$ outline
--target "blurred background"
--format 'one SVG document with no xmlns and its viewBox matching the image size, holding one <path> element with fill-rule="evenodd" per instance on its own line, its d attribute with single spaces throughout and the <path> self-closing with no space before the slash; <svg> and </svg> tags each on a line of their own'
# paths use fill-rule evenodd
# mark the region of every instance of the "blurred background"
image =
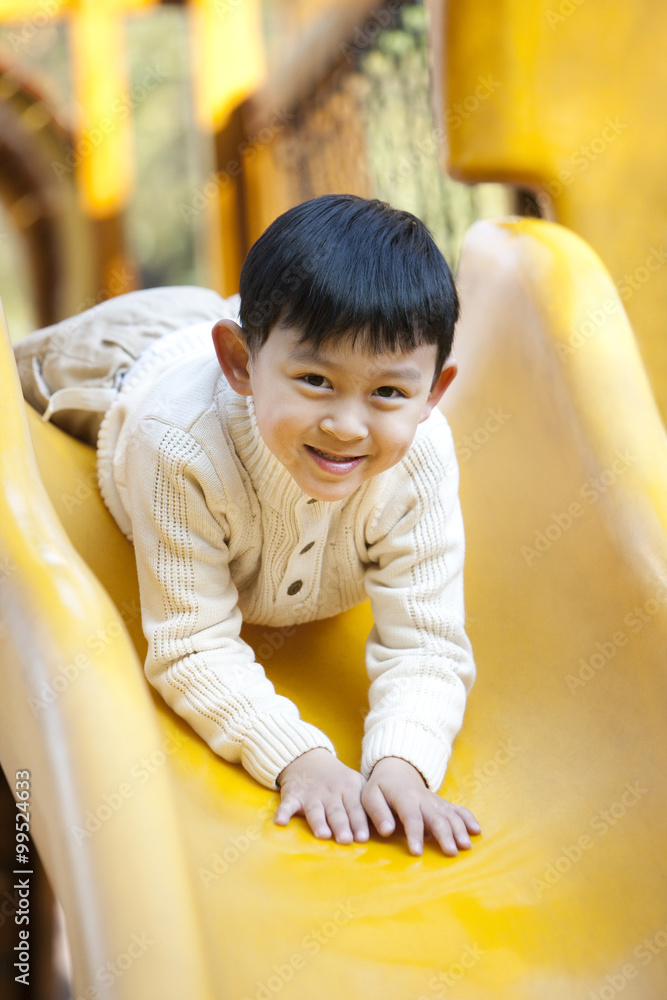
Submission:
<svg viewBox="0 0 667 1000">
<path fill-rule="evenodd" d="M 34 329 L 133 288 L 169 284 L 200 284 L 230 295 L 236 291 L 240 266 L 250 245 L 280 212 L 310 197 L 335 191 L 382 198 L 423 218 L 453 266 L 466 228 L 479 216 L 507 214 L 515 208 L 513 191 L 495 183 L 467 186 L 450 180 L 439 164 L 443 124 L 434 122 L 430 104 L 426 38 L 427 14 L 421 1 L 378 3 L 320 0 L 211 0 L 176 3 L 129 0 L 0 0 L 0 291 L 13 341 Z"/>
</svg>

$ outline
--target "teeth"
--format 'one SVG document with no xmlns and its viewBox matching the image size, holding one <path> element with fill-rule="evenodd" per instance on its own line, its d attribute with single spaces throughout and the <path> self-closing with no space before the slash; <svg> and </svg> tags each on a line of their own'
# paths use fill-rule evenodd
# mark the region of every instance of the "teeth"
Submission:
<svg viewBox="0 0 667 1000">
<path fill-rule="evenodd" d="M 327 459 L 341 462 L 353 460 L 356 456 L 335 456 L 328 453 L 322 451 L 316 448 L 312 449 L 318 453 L 318 454 Z"/>
</svg>

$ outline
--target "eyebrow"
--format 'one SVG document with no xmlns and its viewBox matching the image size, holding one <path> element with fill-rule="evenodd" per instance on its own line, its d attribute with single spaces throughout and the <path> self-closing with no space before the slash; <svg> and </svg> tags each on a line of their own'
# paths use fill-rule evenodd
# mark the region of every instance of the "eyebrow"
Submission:
<svg viewBox="0 0 667 1000">
<path fill-rule="evenodd" d="M 323 365 L 339 372 L 343 366 L 324 357 L 311 348 L 305 347 L 297 347 L 288 354 L 287 359 L 291 361 L 303 362 L 312 361 Z M 406 381 L 419 384 L 423 381 L 422 374 L 419 370 L 413 367 L 404 367 L 406 368 L 386 369 L 373 374 L 373 379 L 378 381 L 384 379 Z"/>
</svg>

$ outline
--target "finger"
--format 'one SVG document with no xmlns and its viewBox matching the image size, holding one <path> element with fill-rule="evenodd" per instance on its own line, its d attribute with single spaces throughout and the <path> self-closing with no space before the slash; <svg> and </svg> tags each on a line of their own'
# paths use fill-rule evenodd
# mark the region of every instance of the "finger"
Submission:
<svg viewBox="0 0 667 1000">
<path fill-rule="evenodd" d="M 416 856 L 420 856 L 423 852 L 424 836 L 424 821 L 421 812 L 417 809 L 403 809 L 399 814 L 406 836 L 410 853 Z"/>
<path fill-rule="evenodd" d="M 324 808 L 320 800 L 315 800 L 314 802 L 305 804 L 304 809 L 304 813 L 314 835 L 319 839 L 330 839 L 332 832 L 327 822 Z"/>
<path fill-rule="evenodd" d="M 452 830 L 449 817 L 442 814 L 436 814 L 431 820 L 429 824 L 432 833 L 443 852 L 448 856 L 458 856 L 458 848 Z"/>
<path fill-rule="evenodd" d="M 286 826 L 294 815 L 302 811 L 301 803 L 298 798 L 288 793 L 283 793 L 284 795 L 274 817 L 274 822 L 278 825 Z"/>
<path fill-rule="evenodd" d="M 359 797 L 355 797 L 354 801 L 344 798 L 344 803 L 347 813 L 351 830 L 355 841 L 358 842 L 366 842 L 369 838 L 369 829 L 367 815 L 363 808 Z"/>
<path fill-rule="evenodd" d="M 336 841 L 341 844 L 350 844 L 354 839 L 347 811 L 341 802 L 339 802 L 334 805 L 326 809 L 326 819 Z"/>
<path fill-rule="evenodd" d="M 393 814 L 387 803 L 383 794 L 379 787 L 367 784 L 362 791 L 362 803 L 366 812 L 378 833 L 383 836 L 388 836 L 395 831 L 395 822 Z"/>
<path fill-rule="evenodd" d="M 457 805 L 452 805 L 452 809 L 461 817 L 469 833 L 476 834 L 481 834 L 481 828 L 478 822 L 470 810 L 465 807 Z"/>
<path fill-rule="evenodd" d="M 465 821 L 457 812 L 452 811 L 448 817 L 454 839 L 458 847 L 466 850 L 472 847 Z"/>
</svg>

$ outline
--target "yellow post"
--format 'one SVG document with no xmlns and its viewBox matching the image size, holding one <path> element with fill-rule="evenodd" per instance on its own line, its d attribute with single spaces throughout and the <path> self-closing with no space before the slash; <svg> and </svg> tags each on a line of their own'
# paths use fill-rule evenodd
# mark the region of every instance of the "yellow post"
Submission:
<svg viewBox="0 0 667 1000">
<path fill-rule="evenodd" d="M 197 123 L 202 132 L 212 140 L 225 129 L 233 113 L 263 82 L 266 72 L 261 6 L 260 0 L 190 0 L 193 80 Z M 216 163 L 217 171 L 225 171 L 226 175 L 223 181 L 218 173 L 208 181 L 204 209 L 204 238 L 211 270 L 207 282 L 225 295 L 236 291 L 244 240 L 239 228 L 240 179 L 243 173 L 244 141 L 239 133 L 238 142 L 232 141 L 232 149 L 226 144 L 222 162 Z"/>
<path fill-rule="evenodd" d="M 71 23 L 72 63 L 74 95 L 81 109 L 76 131 L 77 137 L 73 158 L 80 180 L 80 190 L 86 212 L 94 218 L 105 218 L 118 212 L 126 203 L 133 184 L 133 169 L 131 121 L 135 98 L 130 90 L 124 55 L 123 16 L 128 10 L 149 5 L 153 0 L 76 0 Z M 145 89 L 156 86 L 159 80 L 147 80 Z"/>
</svg>

